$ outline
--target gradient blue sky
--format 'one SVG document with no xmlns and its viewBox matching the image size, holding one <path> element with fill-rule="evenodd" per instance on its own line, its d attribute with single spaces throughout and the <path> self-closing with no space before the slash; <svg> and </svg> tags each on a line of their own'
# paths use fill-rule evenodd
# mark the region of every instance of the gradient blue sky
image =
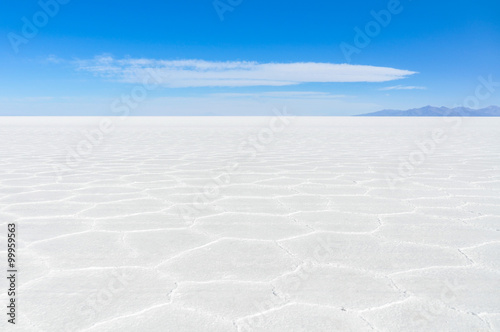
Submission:
<svg viewBox="0 0 500 332">
<path fill-rule="evenodd" d="M 219 7 L 228 6 L 221 18 L 212 0 L 155 1 L 94 1 L 64 0 L 53 17 L 39 13 L 43 9 L 38 2 L 6 0 L 0 5 L 0 115 L 113 115 L 113 108 L 142 83 L 140 77 L 150 68 L 159 71 L 162 83 L 134 105 L 131 115 L 270 115 L 273 107 L 286 107 L 296 115 L 349 115 L 389 108 L 404 109 L 427 105 L 442 106 L 461 106 L 468 97 L 474 97 L 479 75 L 500 82 L 500 1 L 459 1 L 401 0 L 389 23 L 373 34 L 368 45 L 358 46 L 359 52 L 346 57 L 339 45 L 355 45 L 356 27 L 362 30 L 373 21 L 372 11 L 388 10 L 392 1 L 318 1 L 220 0 Z M 479 100 L 478 107 L 500 104 L 500 86 L 487 97 Z M 23 34 L 23 24 L 39 19 L 36 36 Z"/>
</svg>

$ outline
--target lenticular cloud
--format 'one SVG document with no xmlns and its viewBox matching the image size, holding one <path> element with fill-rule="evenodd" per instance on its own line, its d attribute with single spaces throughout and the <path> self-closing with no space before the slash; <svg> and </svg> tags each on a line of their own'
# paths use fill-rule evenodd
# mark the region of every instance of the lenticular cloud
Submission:
<svg viewBox="0 0 500 332">
<path fill-rule="evenodd" d="M 117 59 L 107 56 L 100 56 L 90 60 L 81 60 L 76 62 L 79 70 L 87 71 L 106 78 L 132 83 L 141 83 L 144 77 L 154 75 L 161 84 L 168 87 L 197 87 L 220 86 L 282 86 L 306 83 L 348 82 L 385 82 L 405 78 L 417 72 L 392 68 L 361 65 L 306 62 L 294 63 L 263 63 L 240 61 L 217 62 L 201 60 L 167 60 L 145 59 Z"/>
</svg>

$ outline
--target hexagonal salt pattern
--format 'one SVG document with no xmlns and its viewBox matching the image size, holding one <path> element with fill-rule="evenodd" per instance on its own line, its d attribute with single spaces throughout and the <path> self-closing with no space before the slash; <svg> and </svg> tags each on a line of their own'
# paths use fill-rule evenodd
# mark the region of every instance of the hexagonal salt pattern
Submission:
<svg viewBox="0 0 500 332">
<path fill-rule="evenodd" d="M 17 223 L 19 252 L 19 331 L 309 331 L 500 331 L 500 149 L 497 119 L 464 119 L 459 129 L 440 118 L 289 118 L 289 125 L 263 140 L 259 133 L 270 131 L 270 118 L 115 118 L 115 130 L 89 146 L 84 133 L 97 129 L 99 118 L 5 118 L 0 119 L 0 223 L 3 230 L 9 222 Z M 430 153 L 419 148 L 435 127 L 447 132 L 447 141 L 436 144 Z M 0 295 L 1 304 L 8 300 L 4 290 Z M 0 285 L 6 290 L 5 277 Z M 0 250 L 5 259 L 5 245 Z"/>
</svg>

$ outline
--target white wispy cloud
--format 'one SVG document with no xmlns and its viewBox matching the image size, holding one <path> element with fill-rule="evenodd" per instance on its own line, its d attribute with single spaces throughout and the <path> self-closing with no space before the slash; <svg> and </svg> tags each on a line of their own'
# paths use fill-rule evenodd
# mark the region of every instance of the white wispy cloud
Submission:
<svg viewBox="0 0 500 332">
<path fill-rule="evenodd" d="M 65 62 L 65 60 L 55 55 L 49 55 L 45 60 L 46 63 L 57 64 Z"/>
<path fill-rule="evenodd" d="M 92 73 L 98 76 L 130 83 L 142 83 L 143 79 L 153 72 L 155 77 L 166 87 L 211 87 L 215 86 L 226 87 L 259 86 L 284 86 L 304 83 L 349 82 L 385 82 L 405 78 L 417 72 L 393 68 L 359 65 L 306 62 L 296 63 L 262 63 L 243 61 L 235 61 L 219 62 L 200 60 L 168 60 L 146 59 L 116 59 L 110 56 L 99 56 L 89 60 L 74 61 L 78 69 Z"/>
<path fill-rule="evenodd" d="M 397 85 L 395 86 L 385 87 L 378 89 L 382 91 L 395 90 L 424 90 L 428 88 L 421 86 L 407 86 Z"/>
<path fill-rule="evenodd" d="M 283 99 L 334 99 L 352 97 L 347 95 L 333 94 L 327 92 L 309 91 L 266 91 L 268 92 L 245 93 L 213 93 L 209 95 L 215 97 L 238 98 L 260 98 Z"/>
</svg>

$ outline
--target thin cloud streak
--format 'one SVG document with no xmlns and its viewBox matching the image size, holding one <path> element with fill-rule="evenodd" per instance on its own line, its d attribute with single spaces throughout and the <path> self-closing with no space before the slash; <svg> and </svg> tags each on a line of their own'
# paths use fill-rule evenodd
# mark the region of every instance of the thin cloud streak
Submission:
<svg viewBox="0 0 500 332">
<path fill-rule="evenodd" d="M 100 56 L 89 60 L 79 60 L 74 62 L 78 70 L 89 72 L 97 76 L 113 80 L 130 83 L 141 83 L 144 77 L 150 76 L 152 70 L 156 78 L 164 86 L 172 88 L 199 87 L 234 87 L 257 86 L 286 86 L 304 83 L 354 82 L 383 82 L 401 79 L 417 73 L 412 71 L 393 68 L 359 65 L 306 62 L 294 63 L 262 63 L 243 61 L 237 61 L 217 62 L 201 60 L 166 60 L 144 59 L 116 59 L 110 56 Z"/>
<path fill-rule="evenodd" d="M 396 85 L 398 86 L 393 86 L 381 88 L 379 89 L 380 91 L 399 90 L 424 90 L 428 88 L 421 86 L 408 86 Z"/>
<path fill-rule="evenodd" d="M 209 95 L 214 97 L 237 98 L 273 98 L 296 99 L 330 99 L 349 98 L 354 97 L 348 95 L 332 94 L 327 92 L 305 91 L 267 91 L 269 92 L 249 93 L 213 93 Z"/>
</svg>

